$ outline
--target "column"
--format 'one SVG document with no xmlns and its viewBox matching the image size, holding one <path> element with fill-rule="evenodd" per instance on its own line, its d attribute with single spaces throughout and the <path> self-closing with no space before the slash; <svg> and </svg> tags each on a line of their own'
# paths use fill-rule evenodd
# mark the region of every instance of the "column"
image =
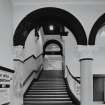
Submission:
<svg viewBox="0 0 105 105">
<path fill-rule="evenodd" d="M 81 46 L 80 50 L 79 48 L 80 54 L 80 79 L 81 83 L 80 90 L 80 101 L 81 105 L 93 105 L 93 78 L 92 69 L 93 55 L 92 57 L 93 53 L 92 55 L 93 50 L 92 47 L 88 46 Z"/>
<path fill-rule="evenodd" d="M 93 80 L 92 67 L 92 63 L 93 59 L 91 58 L 82 58 L 84 59 L 80 59 L 80 79 L 81 83 L 80 92 L 80 97 L 81 105 L 93 105 Z"/>
</svg>

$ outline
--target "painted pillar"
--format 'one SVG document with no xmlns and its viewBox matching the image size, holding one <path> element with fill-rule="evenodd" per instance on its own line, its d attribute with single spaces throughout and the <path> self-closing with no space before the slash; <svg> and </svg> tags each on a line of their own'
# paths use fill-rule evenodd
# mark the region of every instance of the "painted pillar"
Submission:
<svg viewBox="0 0 105 105">
<path fill-rule="evenodd" d="M 81 105 L 93 105 L 93 80 L 92 67 L 92 63 L 93 59 L 91 58 L 82 58 L 84 59 L 80 59 L 80 79 L 81 83 L 80 94 Z"/>
<path fill-rule="evenodd" d="M 88 46 L 87 47 L 83 46 L 79 49 L 80 51 L 80 79 L 81 83 L 80 90 L 80 101 L 81 105 L 93 105 L 93 81 L 92 66 L 93 59 L 92 56 L 92 47 Z"/>
</svg>

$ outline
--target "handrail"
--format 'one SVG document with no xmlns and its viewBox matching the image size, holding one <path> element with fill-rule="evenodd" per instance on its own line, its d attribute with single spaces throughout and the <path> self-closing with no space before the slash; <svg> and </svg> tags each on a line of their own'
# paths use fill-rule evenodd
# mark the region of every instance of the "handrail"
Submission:
<svg viewBox="0 0 105 105">
<path fill-rule="evenodd" d="M 77 78 L 73 76 L 69 69 L 67 65 L 66 66 L 66 67 L 70 76 L 76 81 L 78 81 L 76 82 L 80 84 L 80 82 Z"/>
<path fill-rule="evenodd" d="M 12 73 L 16 72 L 15 71 L 11 69 L 1 66 L 0 65 L 0 70 Z"/>
<path fill-rule="evenodd" d="M 24 64 L 24 63 L 30 59 L 32 57 L 36 60 L 37 59 L 44 53 L 39 54 L 37 57 L 34 55 L 32 55 L 28 57 L 24 60 L 23 61 L 19 59 L 13 59 L 14 61 L 18 61 Z M 34 69 L 24 81 L 21 85 L 20 83 L 21 87 L 23 87 L 25 85 L 34 72 L 38 72 L 38 70 L 35 71 Z M 41 64 L 38 69 L 41 68 L 42 64 Z"/>
<path fill-rule="evenodd" d="M 77 78 L 73 76 L 69 69 L 67 65 L 66 64 L 66 69 L 65 73 L 68 73 L 64 76 L 66 76 L 65 80 L 68 86 L 69 96 L 70 94 L 71 98 L 76 105 L 80 105 L 80 82 Z"/>
<path fill-rule="evenodd" d="M 37 74 L 38 70 L 35 71 L 34 69 L 24 81 L 23 83 L 23 87 L 27 82 L 34 72 L 36 72 Z M 38 69 L 41 69 L 42 65 L 43 64 L 41 64 Z"/>
<path fill-rule="evenodd" d="M 32 57 L 35 59 L 37 59 L 44 53 L 39 54 L 37 57 L 34 55 L 32 55 L 28 57 L 24 60 L 23 61 L 19 59 L 13 59 L 14 61 L 18 61 L 22 63 L 24 63 L 29 59 Z"/>
<path fill-rule="evenodd" d="M 27 82 L 32 75 L 33 75 L 34 71 L 32 71 L 29 75 L 24 81 L 22 87 L 24 87 Z"/>
</svg>

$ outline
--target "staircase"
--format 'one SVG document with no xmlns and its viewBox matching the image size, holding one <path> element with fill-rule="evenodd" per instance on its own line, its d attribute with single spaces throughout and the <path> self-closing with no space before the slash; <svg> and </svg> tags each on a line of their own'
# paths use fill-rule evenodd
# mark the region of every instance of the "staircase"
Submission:
<svg viewBox="0 0 105 105">
<path fill-rule="evenodd" d="M 30 86 L 24 96 L 24 105 L 74 105 L 67 91 L 67 86 L 64 80 L 62 71 L 60 70 L 44 70 L 41 74 L 40 79 L 38 81 L 34 80 L 32 82 Z"/>
</svg>

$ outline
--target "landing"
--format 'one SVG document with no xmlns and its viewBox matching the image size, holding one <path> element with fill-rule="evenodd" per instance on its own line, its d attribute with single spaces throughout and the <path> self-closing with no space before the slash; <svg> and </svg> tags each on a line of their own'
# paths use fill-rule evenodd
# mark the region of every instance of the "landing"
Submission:
<svg viewBox="0 0 105 105">
<path fill-rule="evenodd" d="M 63 74 L 62 70 L 44 70 L 41 74 L 41 78 L 39 79 L 54 79 L 52 78 L 56 79 L 60 79 L 63 78 Z"/>
</svg>

